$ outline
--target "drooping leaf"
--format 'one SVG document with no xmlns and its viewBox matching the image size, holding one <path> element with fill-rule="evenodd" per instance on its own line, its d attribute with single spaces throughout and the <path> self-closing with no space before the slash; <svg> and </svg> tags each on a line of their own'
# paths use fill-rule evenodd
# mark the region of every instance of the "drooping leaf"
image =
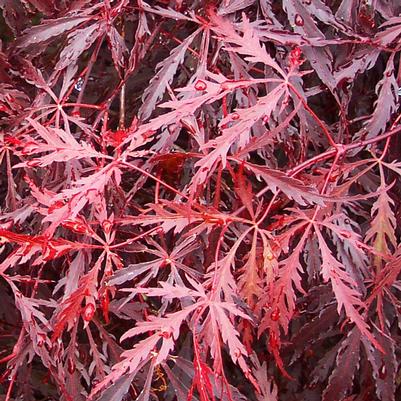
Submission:
<svg viewBox="0 0 401 401">
<path fill-rule="evenodd" d="M 52 40 L 56 37 L 70 30 L 86 21 L 87 21 L 87 17 L 81 16 L 75 16 L 73 17 L 67 17 L 59 19 L 53 20 L 49 20 L 42 24 L 37 26 L 32 27 L 26 30 L 22 36 L 18 38 L 16 45 L 18 48 L 23 49 L 33 45 L 37 45 Z"/>
</svg>

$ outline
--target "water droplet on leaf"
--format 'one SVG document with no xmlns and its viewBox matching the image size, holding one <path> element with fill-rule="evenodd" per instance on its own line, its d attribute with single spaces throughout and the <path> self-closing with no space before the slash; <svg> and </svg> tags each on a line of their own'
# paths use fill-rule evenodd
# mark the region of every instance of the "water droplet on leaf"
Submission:
<svg viewBox="0 0 401 401">
<path fill-rule="evenodd" d="M 294 20 L 295 24 L 298 26 L 303 26 L 304 24 L 304 20 L 301 15 L 297 14 L 296 13 Z"/>
<path fill-rule="evenodd" d="M 207 85 L 204 81 L 200 80 L 197 80 L 197 81 L 194 86 L 194 88 L 198 91 L 205 91 L 207 87 Z"/>
<path fill-rule="evenodd" d="M 277 307 L 272 311 L 271 315 L 271 319 L 274 321 L 278 321 L 280 317 L 280 311 L 278 307 Z"/>
<path fill-rule="evenodd" d="M 84 310 L 83 313 L 83 319 L 88 322 L 93 318 L 95 311 L 95 305 L 92 303 L 90 303 L 86 305 Z"/>
<path fill-rule="evenodd" d="M 108 234 L 111 232 L 112 226 L 113 225 L 110 221 L 110 220 L 105 219 L 102 223 L 102 227 L 105 233 Z"/>
<path fill-rule="evenodd" d="M 81 91 L 83 84 L 84 80 L 81 78 L 80 77 L 76 83 L 74 88 L 79 92 Z"/>
</svg>

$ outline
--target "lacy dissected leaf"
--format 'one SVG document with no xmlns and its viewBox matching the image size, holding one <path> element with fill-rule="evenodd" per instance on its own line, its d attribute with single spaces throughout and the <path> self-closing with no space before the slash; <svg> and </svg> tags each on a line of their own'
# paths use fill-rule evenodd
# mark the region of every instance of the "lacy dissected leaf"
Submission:
<svg viewBox="0 0 401 401">
<path fill-rule="evenodd" d="M 26 0 L 25 3 L 29 3 L 30 5 L 34 7 L 40 12 L 47 16 L 51 16 L 55 11 L 54 5 L 51 0 Z M 84 2 L 82 5 L 86 3 Z"/>
<path fill-rule="evenodd" d="M 279 263 L 279 269 L 277 281 L 273 284 L 272 305 L 272 309 L 271 313 L 266 315 L 259 327 L 259 333 L 263 332 L 266 328 L 270 326 L 273 320 L 278 321 L 286 333 L 295 310 L 296 290 L 304 294 L 304 290 L 301 284 L 301 274 L 303 270 L 300 260 L 300 255 L 306 242 L 306 236 L 303 236 L 298 244 L 288 257 Z M 278 311 L 278 316 L 273 318 L 272 313 Z"/>
<path fill-rule="evenodd" d="M 52 223 L 47 229 L 48 234 L 52 233 L 63 220 L 70 219 L 75 219 L 79 213 L 85 206 L 88 203 L 92 203 L 98 200 L 106 185 L 113 176 L 119 177 L 120 170 L 112 165 L 108 165 L 96 173 L 95 173 L 86 177 L 84 177 L 74 182 L 71 188 L 65 189 L 53 198 L 54 203 L 58 202 L 62 204 L 57 208 L 54 208 L 44 219 L 44 221 L 48 221 Z"/>
<path fill-rule="evenodd" d="M 361 333 L 355 328 L 349 332 L 347 337 L 343 340 L 338 352 L 336 360 L 336 365 L 329 379 L 328 384 L 323 393 L 323 400 L 326 401 L 336 399 L 343 400 L 349 393 L 352 388 L 355 372 L 358 368 L 360 357 L 360 351 Z"/>
<path fill-rule="evenodd" d="M 334 77 L 338 86 L 339 86 L 347 82 L 353 82 L 357 75 L 371 69 L 375 66 L 381 51 L 373 50 L 367 53 L 365 49 L 360 50 L 355 52 L 353 59 L 351 61 L 337 67 L 333 72 Z"/>
<path fill-rule="evenodd" d="M 261 286 L 261 279 L 259 275 L 259 268 L 257 260 L 256 250 L 257 240 L 257 231 L 253 233 L 252 246 L 247 257 L 248 258 L 242 269 L 243 273 L 239 281 L 239 287 L 241 294 L 243 297 L 252 308 L 257 298 L 258 300 L 262 293 Z"/>
<path fill-rule="evenodd" d="M 242 36 L 237 33 L 232 25 L 228 20 L 216 15 L 212 15 L 212 20 L 215 25 L 213 29 L 224 37 L 225 41 L 236 46 L 232 47 L 227 46 L 226 49 L 242 54 L 247 56 L 245 61 L 252 62 L 261 62 L 272 68 L 282 76 L 280 77 L 285 77 L 286 75 L 282 68 L 279 65 L 269 54 L 266 50 L 265 46 L 260 43 L 257 31 L 253 28 L 245 14 L 243 14 L 243 19 L 241 28 Z"/>
<path fill-rule="evenodd" d="M 213 325 L 218 327 L 220 331 L 223 342 L 228 346 L 230 356 L 233 362 L 238 364 L 244 372 L 248 372 L 248 366 L 244 358 L 248 356 L 248 354 L 245 347 L 239 339 L 239 334 L 230 320 L 227 315 L 227 311 L 238 316 L 244 317 L 248 319 L 248 317 L 234 306 L 227 303 L 214 303 L 210 305 L 210 319 L 215 321 Z"/>
<path fill-rule="evenodd" d="M 36 259 L 31 262 L 34 266 L 44 262 L 52 260 L 80 247 L 69 241 L 62 239 L 50 239 L 43 236 L 31 236 L 23 234 L 18 234 L 4 229 L 0 229 L 0 236 L 2 244 L 6 243 L 17 244 L 16 250 L 7 257 L 0 265 L 0 272 L 2 273 L 18 262 L 22 264 L 30 260 L 36 255 Z"/>
<path fill-rule="evenodd" d="M 73 30 L 68 36 L 68 45 L 64 47 L 60 55 L 60 59 L 57 64 L 55 68 L 61 70 L 70 65 L 75 63 L 81 54 L 86 50 L 95 42 L 98 37 L 102 35 L 105 29 L 104 24 L 100 23 L 96 23 L 81 29 Z"/>
<path fill-rule="evenodd" d="M 220 15 L 224 15 L 236 12 L 242 10 L 251 5 L 255 3 L 255 0 L 230 0 L 222 3 L 218 10 L 218 14 Z"/>
<path fill-rule="evenodd" d="M 195 277 L 199 275 L 197 271 L 189 267 L 182 263 L 182 259 L 187 255 L 197 249 L 199 243 L 193 241 L 195 237 L 191 236 L 183 240 L 173 251 L 169 253 L 159 246 L 156 242 L 149 240 L 150 244 L 154 245 L 157 249 L 148 249 L 148 253 L 155 255 L 157 258 L 148 262 L 139 263 L 130 265 L 123 269 L 117 271 L 108 281 L 108 285 L 119 285 L 129 280 L 133 280 L 139 276 L 144 274 L 144 277 L 139 280 L 137 285 L 141 286 L 157 276 L 160 269 L 170 269 L 169 281 L 173 283 L 181 284 L 182 281 L 179 275 L 180 271 L 184 272 L 191 276 Z"/>
<path fill-rule="evenodd" d="M 134 346 L 131 350 L 125 351 L 122 355 L 123 361 L 114 366 L 111 373 L 100 383 L 96 386 L 92 394 L 92 397 L 101 390 L 107 387 L 112 383 L 116 383 L 122 377 L 127 374 L 132 374 L 134 377 L 145 361 L 148 361 L 154 358 L 154 363 L 159 364 L 167 359 L 171 350 L 174 348 L 174 342 L 178 337 L 182 323 L 198 306 L 195 304 L 178 312 L 170 314 L 165 317 L 155 317 L 151 320 L 146 322 L 142 322 L 136 327 L 128 331 L 122 336 L 121 340 L 146 332 L 156 331 L 156 333 L 141 341 Z M 159 343 L 158 349 L 155 353 L 155 348 Z"/>
<path fill-rule="evenodd" d="M 174 228 L 174 233 L 181 233 L 185 228 L 190 228 L 186 235 L 199 235 L 205 230 L 209 230 L 216 226 L 226 225 L 230 219 L 228 215 L 219 212 L 212 208 L 211 209 L 198 206 L 201 209 L 199 211 L 195 210 L 188 204 L 180 202 L 173 202 L 165 200 L 159 204 L 149 204 L 149 210 L 152 214 L 144 214 L 138 217 L 123 219 L 123 223 L 146 225 L 156 224 L 160 226 L 165 233 Z"/>
<path fill-rule="evenodd" d="M 338 315 L 334 306 L 328 306 L 319 312 L 317 316 L 307 323 L 297 332 L 293 338 L 292 344 L 289 344 L 286 351 L 292 353 L 291 361 L 297 360 L 301 355 L 306 350 L 318 339 L 327 335 L 327 333 L 331 332 L 333 328 L 337 323 Z"/>
<path fill-rule="evenodd" d="M 326 5 L 323 1 L 319 0 L 309 2 L 302 2 L 302 3 L 307 11 L 308 12 L 317 19 L 326 24 L 336 28 L 337 29 L 342 30 L 346 32 L 349 28 L 342 20 L 337 18 L 337 15 L 334 15 L 330 7 Z"/>
<path fill-rule="evenodd" d="M 262 118 L 269 118 L 271 114 L 276 108 L 279 101 L 284 95 L 286 90 L 284 85 L 278 85 L 266 97 L 261 97 L 255 105 L 246 109 L 239 109 L 222 120 L 220 124 L 222 128 L 222 135 L 217 138 L 210 141 L 205 144 L 201 149 L 215 148 L 207 157 L 213 160 L 221 159 L 223 165 L 225 167 L 227 155 L 234 143 L 238 151 L 248 144 L 251 139 L 251 130 L 255 123 Z M 224 128 L 230 123 L 231 127 Z M 214 163 L 211 160 L 207 163 Z M 201 163 L 198 163 L 202 169 Z"/>
<path fill-rule="evenodd" d="M 7 24 L 12 30 L 14 34 L 19 34 L 24 28 L 27 21 L 26 13 L 20 1 L 16 0 L 0 0 L 0 7 L 2 10 L 4 18 Z"/>
<path fill-rule="evenodd" d="M 145 11 L 159 15 L 163 17 L 171 18 L 177 21 L 180 20 L 195 21 L 190 17 L 180 12 L 169 7 L 165 7 L 157 6 L 153 8 L 149 6 L 146 2 L 142 1 L 141 2 Z"/>
<path fill-rule="evenodd" d="M 387 191 L 382 190 L 378 198 L 373 204 L 371 212 L 373 218 L 370 224 L 370 229 L 366 232 L 365 241 L 373 243 L 373 247 L 380 253 L 387 255 L 391 253 L 390 249 L 396 247 L 397 242 L 395 234 L 396 219 L 391 206 L 395 203 L 389 196 Z"/>
<path fill-rule="evenodd" d="M 376 390 L 376 394 L 381 401 L 394 401 L 396 396 L 396 373 L 399 369 L 399 362 L 397 359 L 395 352 L 395 348 L 393 340 L 387 336 L 387 335 L 376 330 L 376 338 L 386 353 L 383 354 L 362 337 L 362 342 L 368 359 L 372 367 Z"/>
<path fill-rule="evenodd" d="M 383 308 L 384 308 L 383 299 L 384 297 L 388 297 L 390 302 L 397 308 L 397 302 L 395 298 L 390 296 L 391 292 L 389 291 L 392 287 L 399 288 L 397 279 L 401 271 L 401 248 L 398 246 L 391 258 L 380 270 L 378 274 L 376 275 L 374 284 L 368 300 L 370 302 L 376 299 L 377 303 L 376 309 L 381 325 L 383 328 L 389 325 L 389 321 L 384 319 Z"/>
<path fill-rule="evenodd" d="M 88 306 L 88 304 L 93 306 L 93 300 L 97 298 L 96 281 L 93 279 L 97 277 L 98 272 L 98 268 L 94 267 L 93 269 L 80 279 L 78 287 L 75 291 L 56 308 L 52 322 L 53 330 L 52 341 L 57 340 L 62 334 L 66 326 L 68 331 L 70 330 L 82 311 L 83 307 L 82 303 L 86 296 Z"/>
<path fill-rule="evenodd" d="M 342 264 L 334 258 L 323 237 L 320 231 L 315 227 L 316 233 L 318 237 L 320 249 L 322 257 L 322 275 L 324 280 L 326 281 L 330 280 L 338 305 L 338 313 L 340 313 L 343 308 L 347 317 L 357 326 L 361 333 L 365 336 L 376 346 L 380 349 L 382 348 L 369 330 L 369 327 L 360 311 L 366 307 L 365 303 L 360 299 L 361 295 L 355 288 L 355 284 L 349 275 L 346 273 Z"/>
<path fill-rule="evenodd" d="M 200 31 L 198 30 L 188 37 L 179 45 L 172 50 L 169 57 L 168 57 L 158 64 L 157 68 L 158 72 L 152 79 L 144 92 L 142 99 L 143 103 L 139 111 L 139 116 L 144 120 L 148 119 L 155 108 L 157 103 L 163 96 L 167 87 L 172 81 L 177 71 L 177 68 L 183 63 L 185 55 L 189 47 Z"/>
<path fill-rule="evenodd" d="M 116 401 L 297 401 L 397 401 L 400 384 L 400 296 L 401 153 L 399 104 L 401 3 L 396 0 L 288 0 L 138 1 L 121 0 L 0 0 L 0 225 L 0 400 Z"/>
<path fill-rule="evenodd" d="M 299 205 L 314 204 L 323 204 L 323 198 L 314 188 L 306 186 L 301 180 L 290 177 L 281 171 L 249 163 L 247 163 L 246 168 L 252 172 L 258 177 L 261 177 L 269 187 L 273 193 L 277 193 L 278 189 L 291 199 L 294 199 Z"/>
<path fill-rule="evenodd" d="M 165 263 L 163 259 L 156 259 L 155 261 L 145 262 L 138 264 L 134 265 L 130 265 L 124 269 L 117 272 L 109 281 L 109 285 L 119 285 L 129 280 L 133 280 L 138 276 L 144 273 L 149 272 L 142 281 L 146 282 L 150 279 L 156 277 L 159 269 Z"/>
<path fill-rule="evenodd" d="M 393 43 L 401 34 L 401 17 L 394 16 L 380 26 L 380 28 L 384 29 L 376 34 L 376 41 L 384 45 L 389 45 Z"/>
<path fill-rule="evenodd" d="M 116 68 L 125 66 L 125 57 L 128 53 L 128 49 L 125 42 L 124 38 L 120 34 L 116 28 L 113 25 L 108 32 L 108 38 L 109 38 L 113 61 Z"/>
<path fill-rule="evenodd" d="M 253 357 L 252 361 L 255 366 L 255 370 L 254 368 L 253 371 L 256 381 L 257 380 L 260 387 L 260 394 L 257 395 L 257 399 L 260 401 L 278 401 L 278 390 L 277 386 L 272 377 L 269 377 L 268 370 L 265 361 L 261 365 L 257 358 Z"/>
<path fill-rule="evenodd" d="M 24 34 L 17 40 L 16 46 L 21 49 L 24 49 L 32 45 L 37 45 L 52 40 L 56 37 L 70 30 L 86 21 L 87 21 L 88 17 L 82 16 L 76 16 L 72 17 L 67 17 L 54 20 L 48 20 L 42 24 L 37 26 L 32 27 L 24 31 Z"/>
<path fill-rule="evenodd" d="M 14 88 L 10 85 L 6 84 L 0 84 L 0 99 L 2 110 L 3 112 L 7 112 L 8 114 L 12 114 L 22 109 L 28 105 L 29 97 L 24 93 Z"/>
<path fill-rule="evenodd" d="M 129 389 L 134 378 L 134 374 L 126 374 L 116 379 L 114 383 L 109 387 L 101 393 L 100 397 L 95 397 L 96 401 L 121 401 L 129 390 Z"/>
<path fill-rule="evenodd" d="M 125 351 L 122 355 L 123 360 L 113 366 L 111 371 L 101 382 L 96 385 L 89 396 L 89 400 L 94 400 L 99 393 L 110 387 L 110 391 L 106 390 L 107 394 L 112 395 L 116 391 L 123 392 L 130 383 L 128 383 L 129 379 L 133 379 L 138 374 L 140 369 L 148 362 L 150 361 L 152 357 L 151 353 L 161 338 L 159 335 L 153 335 L 135 345 L 132 350 Z"/>
<path fill-rule="evenodd" d="M 390 56 L 385 69 L 383 77 L 376 86 L 375 90 L 378 97 L 371 117 L 361 131 L 356 134 L 356 138 L 366 138 L 368 139 L 373 138 L 385 131 L 387 125 L 397 108 L 398 98 L 398 85 L 394 73 L 394 57 Z"/>
<path fill-rule="evenodd" d="M 46 143 L 30 140 L 23 152 L 24 155 L 32 155 L 44 152 L 52 152 L 46 156 L 36 157 L 32 159 L 32 160 L 15 165 L 14 167 L 24 167 L 32 165 L 37 166 L 44 167 L 54 162 L 65 162 L 71 160 L 77 160 L 90 157 L 104 157 L 101 153 L 95 151 L 90 145 L 82 142 L 80 144 L 72 135 L 61 129 L 53 128 L 46 128 L 36 121 L 31 119 L 27 119 L 34 128 L 41 139 Z"/>
<path fill-rule="evenodd" d="M 285 7 L 290 23 L 294 26 L 294 31 L 302 34 L 306 39 L 313 38 L 319 38 L 324 39 L 324 34 L 320 31 L 311 15 L 307 10 L 303 2 L 296 0 L 291 0 L 285 3 Z M 327 47 L 323 48 L 310 46 L 305 46 L 302 50 L 305 55 L 313 66 L 316 73 L 325 85 L 333 92 L 335 91 L 336 84 L 333 78 L 332 63 L 333 57 L 329 48 Z"/>
</svg>

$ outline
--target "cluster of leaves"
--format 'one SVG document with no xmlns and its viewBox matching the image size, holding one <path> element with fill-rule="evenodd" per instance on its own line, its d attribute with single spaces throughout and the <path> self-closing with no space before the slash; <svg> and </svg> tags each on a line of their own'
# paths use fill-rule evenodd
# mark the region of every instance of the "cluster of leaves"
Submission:
<svg viewBox="0 0 401 401">
<path fill-rule="evenodd" d="M 401 3 L 397 0 L 152 0 L 0 0 L 1 15 L 0 80 L 1 173 L 0 258 L 0 390 L 5 400 L 182 401 L 368 400 L 395 401 L 401 382 L 401 239 L 401 158 L 399 90 L 401 83 Z"/>
</svg>

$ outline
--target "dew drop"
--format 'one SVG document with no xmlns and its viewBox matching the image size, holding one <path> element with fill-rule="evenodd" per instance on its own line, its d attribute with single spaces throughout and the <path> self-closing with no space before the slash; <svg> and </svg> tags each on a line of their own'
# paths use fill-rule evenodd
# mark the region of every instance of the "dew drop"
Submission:
<svg viewBox="0 0 401 401">
<path fill-rule="evenodd" d="M 262 120 L 264 124 L 267 124 L 269 120 L 269 116 L 267 115 L 266 114 L 263 118 L 263 120 Z"/>
<path fill-rule="evenodd" d="M 297 14 L 296 13 L 294 21 L 297 26 L 303 26 L 304 24 L 304 20 L 301 15 Z"/>
<path fill-rule="evenodd" d="M 274 321 L 278 321 L 280 317 L 280 311 L 278 307 L 277 307 L 272 311 L 271 315 L 271 319 Z"/>
<path fill-rule="evenodd" d="M 198 91 L 205 91 L 207 87 L 207 85 L 204 81 L 200 80 L 197 80 L 197 81 L 194 86 L 194 88 Z"/>
<path fill-rule="evenodd" d="M 303 4 L 308 5 L 312 4 L 311 3 L 311 0 L 303 0 Z"/>
<path fill-rule="evenodd" d="M 106 219 L 102 223 L 102 227 L 105 233 L 108 234 L 110 233 L 113 225 L 111 221 Z"/>
<path fill-rule="evenodd" d="M 86 305 L 84 310 L 83 313 L 83 319 L 88 322 L 93 318 L 95 311 L 95 305 L 92 303 L 90 303 Z"/>
<path fill-rule="evenodd" d="M 238 120 L 240 117 L 238 113 L 234 112 L 231 116 L 232 120 Z"/>
<path fill-rule="evenodd" d="M 351 222 L 349 218 L 346 218 L 344 221 L 345 224 L 349 225 Z"/>
<path fill-rule="evenodd" d="M 81 79 L 80 77 L 76 83 L 74 88 L 79 92 L 81 91 L 83 85 L 83 81 L 84 82 L 82 78 Z"/>
</svg>

